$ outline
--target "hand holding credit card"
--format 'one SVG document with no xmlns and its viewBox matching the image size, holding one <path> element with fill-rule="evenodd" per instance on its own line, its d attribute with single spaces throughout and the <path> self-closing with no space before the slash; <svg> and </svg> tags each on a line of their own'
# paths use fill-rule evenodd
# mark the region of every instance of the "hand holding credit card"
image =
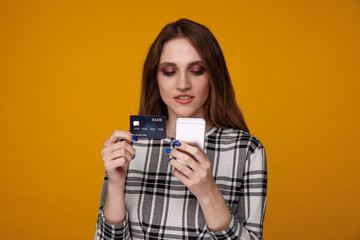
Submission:
<svg viewBox="0 0 360 240">
<path fill-rule="evenodd" d="M 130 132 L 135 136 L 139 138 L 145 138 L 162 139 L 166 138 L 166 117 L 164 116 L 157 116 L 135 115 L 131 115 L 130 118 Z"/>
</svg>

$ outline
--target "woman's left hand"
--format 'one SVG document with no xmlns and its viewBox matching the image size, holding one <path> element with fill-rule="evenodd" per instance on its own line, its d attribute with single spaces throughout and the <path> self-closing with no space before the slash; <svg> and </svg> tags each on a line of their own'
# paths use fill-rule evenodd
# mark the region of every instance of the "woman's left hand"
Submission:
<svg viewBox="0 0 360 240">
<path fill-rule="evenodd" d="M 207 156 L 200 150 L 196 147 L 190 145 L 180 141 L 181 145 L 172 150 L 169 154 L 172 158 L 169 163 L 174 167 L 174 174 L 180 181 L 186 185 L 193 194 L 197 197 L 199 201 L 204 200 L 208 197 L 212 196 L 213 193 L 218 192 L 218 188 L 213 177 L 211 164 Z M 181 160 L 182 162 L 175 160 L 177 159 Z"/>
<path fill-rule="evenodd" d="M 221 231 L 227 228 L 231 219 L 231 213 L 220 191 L 215 182 L 212 172 L 212 166 L 207 156 L 197 148 L 185 143 L 176 141 L 177 142 L 173 144 L 179 147 L 171 150 L 171 152 L 167 151 L 172 158 L 169 163 L 174 167 L 174 174 L 181 182 L 185 184 L 188 188 L 197 198 L 201 206 L 208 228 L 212 231 Z M 182 161 L 182 162 L 175 160 L 177 159 Z"/>
</svg>

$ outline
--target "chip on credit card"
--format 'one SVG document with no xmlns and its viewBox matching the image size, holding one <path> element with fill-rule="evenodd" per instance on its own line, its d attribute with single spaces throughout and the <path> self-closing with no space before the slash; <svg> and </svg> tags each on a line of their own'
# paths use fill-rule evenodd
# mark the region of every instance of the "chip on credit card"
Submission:
<svg viewBox="0 0 360 240">
<path fill-rule="evenodd" d="M 130 118 L 130 132 L 134 135 L 139 138 L 146 138 L 161 139 L 166 138 L 166 117 L 164 116 L 155 116 L 135 115 L 131 115 Z"/>
</svg>

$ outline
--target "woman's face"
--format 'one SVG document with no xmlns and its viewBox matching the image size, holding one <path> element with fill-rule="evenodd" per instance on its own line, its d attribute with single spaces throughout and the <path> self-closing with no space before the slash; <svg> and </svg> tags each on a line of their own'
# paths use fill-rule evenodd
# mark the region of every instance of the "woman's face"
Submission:
<svg viewBox="0 0 360 240">
<path fill-rule="evenodd" d="M 164 44 L 159 62 L 157 78 L 161 97 L 168 109 L 169 118 L 174 120 L 179 117 L 190 117 L 205 118 L 205 111 L 204 106 L 209 94 L 209 77 L 205 68 L 205 64 L 198 53 L 186 38 L 177 38 L 168 41 Z"/>
</svg>

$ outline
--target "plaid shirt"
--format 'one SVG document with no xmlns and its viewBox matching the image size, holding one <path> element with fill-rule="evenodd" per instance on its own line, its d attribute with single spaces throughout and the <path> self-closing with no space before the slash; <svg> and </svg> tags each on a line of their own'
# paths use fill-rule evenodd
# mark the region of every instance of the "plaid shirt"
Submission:
<svg viewBox="0 0 360 240">
<path fill-rule="evenodd" d="M 226 230 L 219 232 L 213 232 L 208 229 L 200 206 L 196 198 L 183 183 L 178 180 L 172 173 L 172 167 L 168 162 L 169 156 L 164 149 L 173 147 L 173 137 L 160 140 L 148 139 L 141 139 L 137 142 L 132 142 L 136 152 L 136 158 L 130 163 L 127 176 L 125 189 L 126 219 L 122 225 L 112 225 L 106 222 L 103 213 L 107 188 L 107 177 L 105 176 L 96 228 L 95 239 L 228 239 L 262 239 L 263 223 L 266 203 L 267 181 L 267 168 L 264 148 L 259 140 L 253 136 L 241 130 L 227 129 L 221 129 L 214 127 L 206 132 L 205 141 L 205 151 L 211 163 L 214 178 L 232 214 L 231 222 Z"/>
</svg>

